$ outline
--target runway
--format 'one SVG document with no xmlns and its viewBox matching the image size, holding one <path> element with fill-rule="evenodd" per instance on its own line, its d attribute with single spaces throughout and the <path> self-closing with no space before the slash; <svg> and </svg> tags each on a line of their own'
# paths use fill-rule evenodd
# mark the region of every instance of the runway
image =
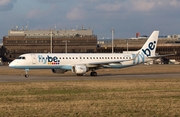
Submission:
<svg viewBox="0 0 180 117">
<path fill-rule="evenodd" d="M 148 78 L 146 79 L 153 78 L 179 78 L 180 74 L 132 74 L 130 75 L 100 75 L 95 77 L 87 76 L 89 75 L 85 76 L 68 75 L 62 76 L 64 75 L 57 76 L 59 75 L 53 76 L 31 76 L 28 78 L 23 77 L 25 76 L 18 75 L 12 76 L 14 75 L 0 75 L 0 82 L 31 82 L 48 81 L 72 81 L 95 80 L 116 80 L 133 79 L 144 79 Z"/>
<path fill-rule="evenodd" d="M 30 72 L 29 75 L 30 75 L 29 78 L 26 78 L 22 75 L 20 74 L 25 73 L 21 70 L 18 70 L 12 69 L 7 66 L 0 66 L 0 82 L 28 82 L 55 81 L 70 81 L 97 80 L 116 80 L 133 79 L 137 79 L 156 78 L 180 78 L 180 72 L 179 72 L 180 67 L 178 66 L 142 66 L 131 68 L 129 69 L 131 70 L 126 69 L 125 71 L 129 71 L 128 74 L 125 72 L 123 72 L 127 74 L 123 74 L 121 70 L 121 74 L 118 74 L 118 72 L 114 72 L 115 70 L 110 71 L 98 72 L 98 76 L 93 77 L 88 74 L 88 73 L 84 76 L 76 76 L 75 74 L 71 73 L 59 74 L 55 74 L 51 73 L 51 70 L 47 70 L 42 73 L 40 74 L 42 75 L 38 75 L 40 71 L 42 71 L 44 70 L 39 70 L 39 71 L 35 70 Z M 142 70 L 146 71 L 150 71 L 156 68 L 157 68 L 156 72 L 157 70 L 161 70 L 160 73 L 145 73 L 141 72 Z M 129 72 L 133 70 L 134 69 L 139 69 L 140 72 L 137 73 Z M 174 70 L 170 72 L 165 71 L 165 68 L 171 69 L 175 69 Z M 47 72 L 49 72 L 48 74 L 44 74 Z M 35 73 L 33 75 L 33 72 L 37 72 Z M 173 71 L 175 70 L 179 70 L 177 71 Z M 170 71 L 169 69 L 168 71 Z M 163 71 L 165 72 L 162 72 Z M 14 73 L 16 74 L 13 74 Z"/>
</svg>

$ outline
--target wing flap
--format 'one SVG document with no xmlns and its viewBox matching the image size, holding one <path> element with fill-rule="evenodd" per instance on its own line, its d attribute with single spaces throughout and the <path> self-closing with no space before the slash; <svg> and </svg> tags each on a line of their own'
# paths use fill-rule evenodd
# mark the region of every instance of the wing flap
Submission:
<svg viewBox="0 0 180 117">
<path fill-rule="evenodd" d="M 117 61 L 107 61 L 101 62 L 97 62 L 87 63 L 90 65 L 107 65 L 113 63 L 119 63 L 125 61 L 124 59 L 123 61 L 121 60 L 122 61 L 119 60 Z M 126 60 L 126 61 L 130 61 L 128 60 Z"/>
</svg>

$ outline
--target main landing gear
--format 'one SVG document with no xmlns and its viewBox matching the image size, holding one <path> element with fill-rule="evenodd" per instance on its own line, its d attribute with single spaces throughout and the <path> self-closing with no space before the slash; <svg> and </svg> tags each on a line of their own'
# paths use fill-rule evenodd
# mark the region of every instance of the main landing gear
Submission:
<svg viewBox="0 0 180 117">
<path fill-rule="evenodd" d="M 97 72 L 93 71 L 91 73 L 90 71 L 90 76 L 97 76 Z M 85 74 L 75 74 L 78 76 L 83 76 Z"/>
<path fill-rule="evenodd" d="M 89 74 L 92 76 L 97 76 L 97 72 L 93 71 Z"/>
<path fill-rule="evenodd" d="M 25 72 L 24 76 L 27 78 L 29 77 L 28 73 L 29 69 L 26 69 L 24 70 Z"/>
</svg>

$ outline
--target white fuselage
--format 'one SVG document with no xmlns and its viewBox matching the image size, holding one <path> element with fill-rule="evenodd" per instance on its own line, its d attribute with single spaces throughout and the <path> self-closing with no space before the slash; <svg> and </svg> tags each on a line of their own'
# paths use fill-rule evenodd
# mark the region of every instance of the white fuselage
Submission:
<svg viewBox="0 0 180 117">
<path fill-rule="evenodd" d="M 46 53 L 48 54 L 44 53 L 37 54 L 39 53 L 33 54 L 34 53 L 30 54 L 25 54 L 20 56 L 20 58 L 14 60 L 9 66 L 13 68 L 26 69 L 60 69 L 71 70 L 73 65 L 79 64 L 83 64 L 87 66 L 88 67 L 97 67 L 102 64 L 101 68 L 102 67 L 107 68 L 121 68 L 143 63 L 149 61 L 142 55 L 137 55 L 139 56 L 135 59 L 133 59 L 135 56 L 135 54 L 122 54 L 118 53 L 108 54 L 99 54 L 101 53 L 95 54 L 91 54 L 93 53 L 87 54 L 66 54 L 52 53 L 54 54 Z"/>
</svg>

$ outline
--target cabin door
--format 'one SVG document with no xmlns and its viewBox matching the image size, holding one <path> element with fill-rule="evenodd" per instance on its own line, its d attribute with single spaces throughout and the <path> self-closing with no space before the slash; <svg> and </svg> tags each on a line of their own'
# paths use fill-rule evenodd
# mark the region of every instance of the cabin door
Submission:
<svg viewBox="0 0 180 117">
<path fill-rule="evenodd" d="M 35 54 L 31 54 L 32 58 L 32 63 L 35 64 L 36 64 L 36 55 Z"/>
</svg>

